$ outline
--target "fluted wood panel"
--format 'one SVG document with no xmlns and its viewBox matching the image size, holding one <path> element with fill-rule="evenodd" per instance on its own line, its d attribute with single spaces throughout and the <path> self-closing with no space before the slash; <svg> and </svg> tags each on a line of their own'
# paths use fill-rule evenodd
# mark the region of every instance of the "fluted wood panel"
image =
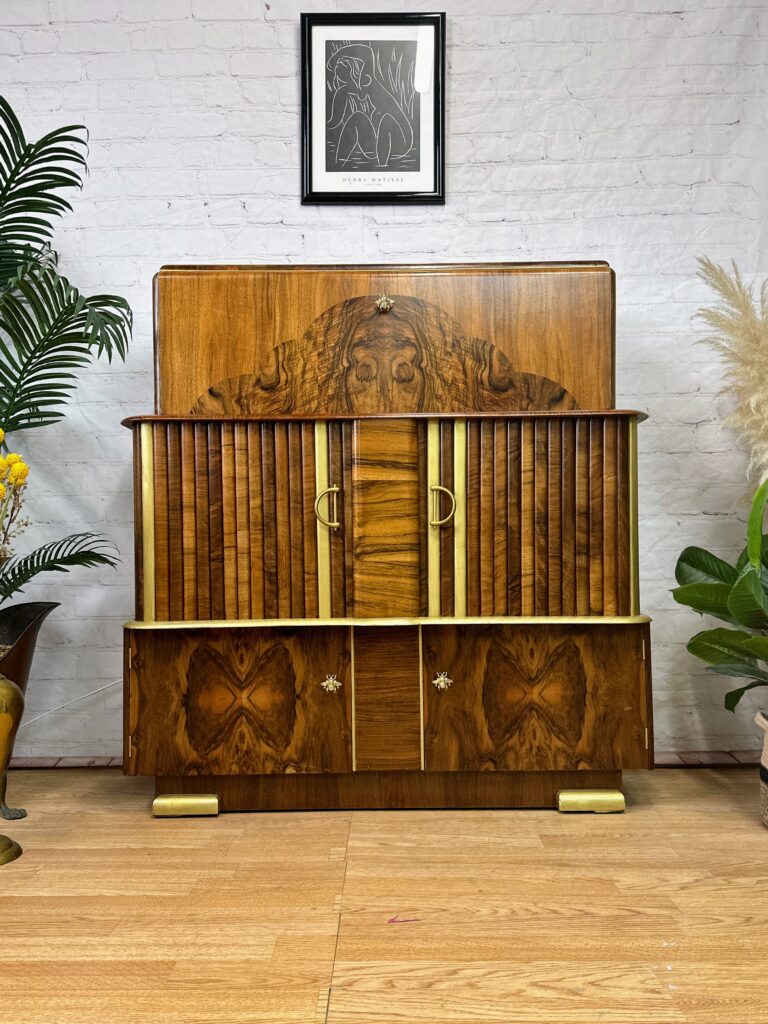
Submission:
<svg viewBox="0 0 768 1024">
<path fill-rule="evenodd" d="M 154 517 L 154 575 L 155 617 L 158 621 L 315 617 L 318 613 L 318 574 L 316 537 L 314 424 L 298 422 L 194 422 L 155 422 L 151 425 Z"/>
<path fill-rule="evenodd" d="M 490 616 L 608 616 L 636 614 L 632 596 L 632 543 L 630 521 L 630 417 L 605 416 L 469 419 L 467 422 L 466 527 L 467 615 Z M 455 601 L 451 529 L 443 531 L 440 555 L 440 609 L 442 615 L 452 615 Z M 441 478 L 453 487 L 452 442 L 453 420 L 441 422 Z"/>
</svg>

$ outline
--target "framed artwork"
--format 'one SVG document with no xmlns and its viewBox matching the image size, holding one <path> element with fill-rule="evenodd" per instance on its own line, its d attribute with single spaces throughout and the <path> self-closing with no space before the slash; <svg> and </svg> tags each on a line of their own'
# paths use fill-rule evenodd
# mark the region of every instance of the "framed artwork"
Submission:
<svg viewBox="0 0 768 1024">
<path fill-rule="evenodd" d="M 428 14 L 302 14 L 302 200 L 303 204 L 329 203 L 444 203 L 444 131 L 445 13 Z"/>
</svg>

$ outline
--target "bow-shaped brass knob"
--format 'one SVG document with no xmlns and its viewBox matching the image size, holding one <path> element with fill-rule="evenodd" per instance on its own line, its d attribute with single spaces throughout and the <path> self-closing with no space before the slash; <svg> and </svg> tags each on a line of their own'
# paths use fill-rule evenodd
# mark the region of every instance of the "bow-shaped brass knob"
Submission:
<svg viewBox="0 0 768 1024">
<path fill-rule="evenodd" d="M 447 672 L 438 672 L 436 678 L 432 680 L 432 683 L 438 691 L 445 691 L 453 684 L 453 680 L 448 677 Z"/>
<path fill-rule="evenodd" d="M 376 308 L 380 314 L 388 313 L 394 304 L 394 300 L 384 293 L 380 293 L 375 304 Z"/>
<path fill-rule="evenodd" d="M 342 682 L 338 680 L 336 674 L 327 674 L 325 680 L 319 685 L 327 692 L 334 693 L 342 687 Z"/>
</svg>

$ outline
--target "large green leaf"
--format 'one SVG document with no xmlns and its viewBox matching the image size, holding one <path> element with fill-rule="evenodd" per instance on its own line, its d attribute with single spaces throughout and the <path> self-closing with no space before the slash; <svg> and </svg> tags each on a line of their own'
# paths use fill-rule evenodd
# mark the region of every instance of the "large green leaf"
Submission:
<svg viewBox="0 0 768 1024">
<path fill-rule="evenodd" d="M 20 123 L 6 99 L 0 95 L 0 238 L 4 247 L 0 257 L 0 285 L 13 274 L 14 259 L 17 264 L 29 258 L 29 250 L 39 250 L 52 236 L 51 221 L 71 208 L 70 203 L 59 194 L 62 189 L 81 187 L 83 175 L 86 171 L 87 133 L 82 125 L 67 125 L 47 134 L 34 143 L 27 141 Z"/>
<path fill-rule="evenodd" d="M 763 539 L 763 522 L 765 506 L 768 501 L 768 479 L 760 485 L 754 496 L 747 526 L 747 547 L 750 564 L 757 570 L 761 569 L 762 561 Z"/>
<path fill-rule="evenodd" d="M 768 662 L 768 636 L 756 636 L 752 635 L 744 643 L 744 648 L 747 653 L 761 660 Z"/>
<path fill-rule="evenodd" d="M 68 536 L 61 540 L 45 544 L 29 554 L 11 558 L 0 570 L 0 604 L 14 594 L 22 591 L 24 586 L 33 578 L 43 572 L 67 572 L 72 566 L 87 566 L 106 565 L 114 567 L 117 563 L 116 548 L 100 535 L 92 533 L 81 533 Z"/>
<path fill-rule="evenodd" d="M 25 266 L 14 280 L 14 289 L 0 294 L 0 427 L 8 433 L 15 430 L 50 424 L 63 416 L 62 408 L 75 386 L 76 378 L 74 371 L 88 364 L 94 356 L 105 352 L 110 360 L 115 353 L 124 359 L 132 322 L 131 310 L 125 300 L 116 296 L 84 296 L 53 269 L 30 263 Z"/>
<path fill-rule="evenodd" d="M 726 583 L 690 583 L 671 590 L 672 596 L 677 603 L 688 606 L 703 614 L 709 614 L 729 622 L 735 622 L 728 608 L 728 599 L 732 588 Z"/>
<path fill-rule="evenodd" d="M 742 572 L 737 581 L 731 589 L 727 601 L 728 612 L 737 623 L 750 629 L 768 629 L 768 599 L 761 585 L 761 566 L 755 568 L 750 559 L 750 563 Z"/>
<path fill-rule="evenodd" d="M 755 665 L 757 655 L 751 651 L 748 645 L 749 641 L 753 639 L 752 635 L 738 630 L 732 630 L 721 627 L 697 633 L 687 644 L 688 651 L 711 665 L 726 664 L 738 662 L 743 662 L 748 665 Z"/>
<path fill-rule="evenodd" d="M 768 685 L 762 681 L 755 681 L 745 686 L 731 691 L 725 694 L 724 702 L 725 708 L 734 713 L 737 705 L 746 692 L 757 687 Z"/>
<path fill-rule="evenodd" d="M 736 662 L 708 666 L 706 670 L 711 673 L 733 677 L 748 678 L 760 681 L 768 684 L 768 674 L 765 670 L 754 665 L 744 664 Z"/>
<path fill-rule="evenodd" d="M 684 549 L 679 557 L 675 570 L 676 581 L 681 585 L 696 583 L 726 583 L 732 585 L 738 579 L 738 572 L 734 567 L 705 549 L 699 547 L 691 546 Z"/>
</svg>

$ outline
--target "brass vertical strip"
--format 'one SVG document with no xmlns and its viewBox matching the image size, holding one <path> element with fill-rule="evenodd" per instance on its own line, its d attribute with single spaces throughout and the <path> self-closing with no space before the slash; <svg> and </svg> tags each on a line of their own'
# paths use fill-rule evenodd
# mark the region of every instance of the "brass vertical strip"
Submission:
<svg viewBox="0 0 768 1024">
<path fill-rule="evenodd" d="M 440 602 L 440 528 L 427 525 L 428 601 L 428 614 L 432 617 L 439 616 L 441 611 Z M 427 426 L 427 485 L 425 499 L 427 503 L 427 524 L 441 515 L 434 516 L 434 501 L 435 495 L 431 489 L 432 485 L 441 485 L 440 470 L 440 425 L 438 420 L 429 420 Z"/>
<path fill-rule="evenodd" d="M 418 645 L 419 667 L 419 684 L 420 706 L 420 759 L 421 771 L 425 770 L 425 729 L 424 706 L 423 650 L 422 643 L 422 627 L 420 623 L 418 627 Z"/>
<path fill-rule="evenodd" d="M 318 519 L 316 523 L 317 539 L 318 608 L 318 619 L 330 618 L 331 613 L 331 575 L 330 536 L 328 527 L 321 524 Z M 317 495 L 329 487 L 329 450 L 327 424 L 325 421 L 317 421 L 314 428 L 315 432 L 315 486 Z"/>
<path fill-rule="evenodd" d="M 456 617 L 466 616 L 467 612 L 467 420 L 455 420 L 454 425 L 454 492 L 456 503 L 456 509 L 453 521 L 454 539 L 454 612 Z"/>
<path fill-rule="evenodd" d="M 153 424 L 145 422 L 140 427 L 142 510 L 142 553 L 143 599 L 144 621 L 155 621 L 156 616 L 155 597 L 155 516 L 154 481 Z"/>
<path fill-rule="evenodd" d="M 638 511 L 637 420 L 634 416 L 629 421 L 629 443 L 628 448 L 629 468 L 629 538 L 630 550 L 629 554 L 630 572 L 630 615 L 639 615 L 640 600 L 639 587 L 639 560 Z"/>
<path fill-rule="evenodd" d="M 350 626 L 350 675 L 351 723 L 352 770 L 356 772 L 356 711 L 355 688 L 355 630 L 353 626 Z"/>
</svg>

